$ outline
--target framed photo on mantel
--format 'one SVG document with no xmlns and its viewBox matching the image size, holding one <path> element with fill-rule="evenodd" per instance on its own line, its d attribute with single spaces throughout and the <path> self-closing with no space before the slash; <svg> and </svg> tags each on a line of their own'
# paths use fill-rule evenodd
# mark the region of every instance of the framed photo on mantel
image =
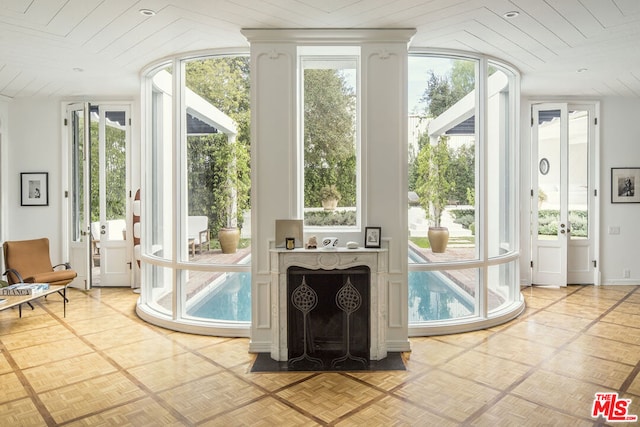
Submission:
<svg viewBox="0 0 640 427">
<path fill-rule="evenodd" d="M 365 248 L 381 248 L 381 227 L 365 227 Z"/>
</svg>

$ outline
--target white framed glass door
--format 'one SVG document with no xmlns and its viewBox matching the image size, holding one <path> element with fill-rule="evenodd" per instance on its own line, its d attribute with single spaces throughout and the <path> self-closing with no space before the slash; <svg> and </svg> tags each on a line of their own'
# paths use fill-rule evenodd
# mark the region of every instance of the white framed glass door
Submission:
<svg viewBox="0 0 640 427">
<path fill-rule="evenodd" d="M 80 288 L 89 289 L 93 286 L 131 286 L 131 251 L 128 242 L 132 240 L 132 233 L 127 231 L 129 214 L 128 179 L 127 169 L 130 134 L 129 106 L 78 104 L 67 107 L 67 121 L 70 125 L 70 202 L 70 258 L 73 266 L 78 269 L 78 281 Z"/>
<path fill-rule="evenodd" d="M 570 284 L 592 284 L 595 280 L 595 240 L 596 235 L 595 204 L 595 109 L 593 105 L 583 105 L 559 103 L 534 105 L 532 109 L 532 154 L 533 163 L 532 186 L 534 199 L 532 205 L 532 284 L 563 286 Z"/>
<path fill-rule="evenodd" d="M 69 172 L 70 189 L 69 200 L 69 262 L 77 272 L 77 276 L 71 284 L 71 286 L 86 290 L 91 288 L 91 264 L 90 257 L 92 237 L 89 231 L 89 200 L 87 196 L 89 187 L 89 164 L 88 160 L 90 141 L 90 115 L 88 103 L 72 104 L 67 107 L 67 115 L 66 126 L 68 126 L 70 167 Z"/>
<path fill-rule="evenodd" d="M 132 232 L 127 233 L 128 218 L 127 175 L 126 171 L 129 134 L 129 111 L 126 106 L 101 106 L 91 114 L 98 114 L 98 146 L 92 148 L 91 218 L 93 228 L 99 228 L 100 232 L 98 253 L 93 254 L 94 262 L 92 284 L 102 286 L 130 286 L 131 267 L 128 241 L 132 240 Z M 94 179 L 97 171 L 98 180 Z M 96 193 L 99 198 L 96 203 Z"/>
</svg>

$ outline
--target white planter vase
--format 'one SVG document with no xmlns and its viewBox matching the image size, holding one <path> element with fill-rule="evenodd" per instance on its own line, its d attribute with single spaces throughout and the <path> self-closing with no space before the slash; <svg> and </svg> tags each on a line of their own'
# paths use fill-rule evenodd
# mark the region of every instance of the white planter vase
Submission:
<svg viewBox="0 0 640 427">
<path fill-rule="evenodd" d="M 323 209 L 326 211 L 334 211 L 337 206 L 338 200 L 336 199 L 326 199 L 328 200 L 323 200 L 322 203 Z"/>
</svg>

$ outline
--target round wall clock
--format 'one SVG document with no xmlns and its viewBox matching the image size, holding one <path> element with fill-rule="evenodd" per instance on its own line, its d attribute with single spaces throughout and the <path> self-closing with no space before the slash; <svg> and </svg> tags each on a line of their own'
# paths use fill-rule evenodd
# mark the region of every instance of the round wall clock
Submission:
<svg viewBox="0 0 640 427">
<path fill-rule="evenodd" d="M 546 175 L 549 171 L 550 166 L 547 158 L 542 158 L 539 163 L 539 170 L 542 175 Z"/>
</svg>

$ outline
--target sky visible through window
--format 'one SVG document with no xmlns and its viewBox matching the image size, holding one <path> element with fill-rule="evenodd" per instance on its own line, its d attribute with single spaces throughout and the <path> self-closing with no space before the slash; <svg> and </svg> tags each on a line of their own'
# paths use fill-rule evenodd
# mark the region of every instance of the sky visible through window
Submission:
<svg viewBox="0 0 640 427">
<path fill-rule="evenodd" d="M 438 76 L 442 76 L 446 75 L 450 72 L 454 59 L 439 57 L 409 56 L 408 61 L 409 72 L 408 75 L 408 110 L 410 114 L 424 111 L 425 105 L 419 101 L 426 87 L 430 74 L 431 70 Z"/>
</svg>

